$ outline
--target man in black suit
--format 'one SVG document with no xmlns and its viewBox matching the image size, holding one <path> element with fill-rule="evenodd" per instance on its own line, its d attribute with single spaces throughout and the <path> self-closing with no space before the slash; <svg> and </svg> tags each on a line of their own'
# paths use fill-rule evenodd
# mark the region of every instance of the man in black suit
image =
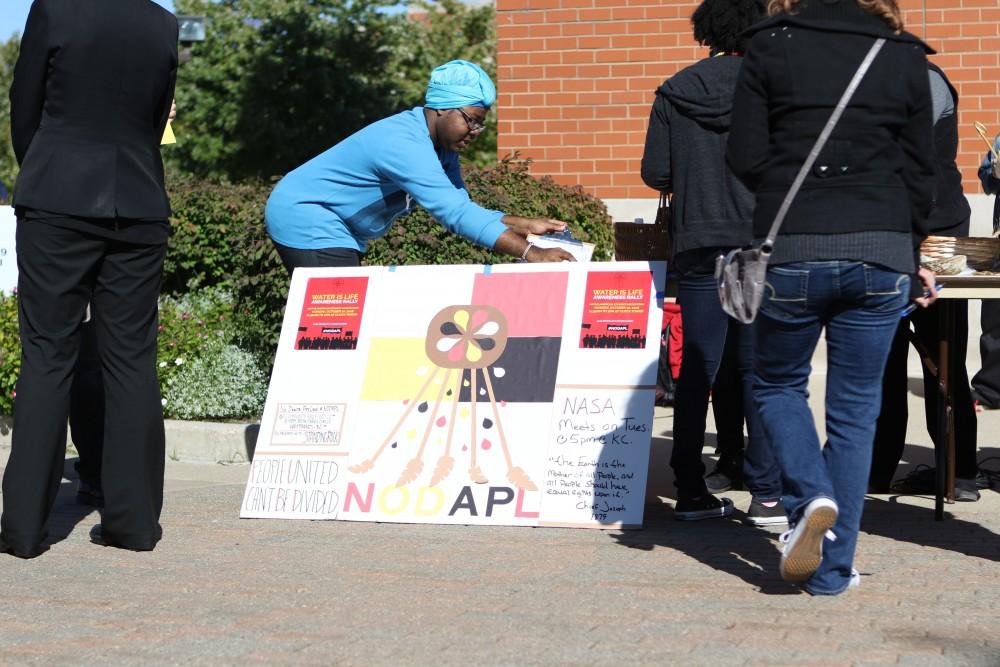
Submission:
<svg viewBox="0 0 1000 667">
<path fill-rule="evenodd" d="M 91 534 L 96 542 L 136 550 L 151 550 L 160 538 L 164 452 L 163 420 L 156 371 L 157 302 L 169 229 L 169 208 L 158 147 L 171 106 L 177 69 L 177 23 L 174 16 L 149 0 L 34 0 L 26 25 L 10 94 L 13 146 L 21 168 L 15 189 L 22 368 L 15 401 L 12 451 L 3 481 L 4 514 L 0 520 L 0 550 L 31 558 L 44 551 L 50 513 L 62 476 L 71 388 L 86 307 L 90 302 L 106 400 L 104 451 L 101 480 L 105 503 L 101 525 Z"/>
</svg>

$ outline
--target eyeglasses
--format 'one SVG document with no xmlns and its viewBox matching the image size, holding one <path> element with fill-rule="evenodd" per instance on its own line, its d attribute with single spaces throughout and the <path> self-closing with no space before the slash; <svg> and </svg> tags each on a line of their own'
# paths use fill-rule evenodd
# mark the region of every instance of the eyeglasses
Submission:
<svg viewBox="0 0 1000 667">
<path fill-rule="evenodd" d="M 474 118 L 469 115 L 460 108 L 455 109 L 461 114 L 468 126 L 470 132 L 475 133 L 482 132 L 486 126 L 484 122 Z"/>
</svg>

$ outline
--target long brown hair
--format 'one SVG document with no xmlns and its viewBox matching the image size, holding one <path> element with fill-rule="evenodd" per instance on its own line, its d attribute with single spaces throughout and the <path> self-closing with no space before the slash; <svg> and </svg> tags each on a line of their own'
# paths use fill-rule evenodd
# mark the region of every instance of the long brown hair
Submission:
<svg viewBox="0 0 1000 667">
<path fill-rule="evenodd" d="M 897 33 L 903 30 L 903 24 L 902 15 L 896 0 L 844 0 L 855 2 L 862 9 L 882 19 Z M 794 13 L 802 0 L 768 0 L 767 15 L 774 15 L 780 13 Z"/>
</svg>

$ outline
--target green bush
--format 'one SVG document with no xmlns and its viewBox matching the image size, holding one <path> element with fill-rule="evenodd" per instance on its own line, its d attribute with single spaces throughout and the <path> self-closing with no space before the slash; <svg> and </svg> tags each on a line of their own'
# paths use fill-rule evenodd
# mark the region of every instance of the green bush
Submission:
<svg viewBox="0 0 1000 667">
<path fill-rule="evenodd" d="M 172 233 L 165 262 L 163 291 L 168 294 L 182 294 L 198 287 L 229 286 L 246 271 L 245 260 L 240 251 L 248 237 L 259 238 L 263 236 L 263 210 L 271 186 L 259 180 L 236 184 L 196 179 L 189 176 L 171 174 L 168 185 L 173 213 L 171 220 Z"/>
<path fill-rule="evenodd" d="M 181 294 L 200 287 L 224 286 L 233 292 L 232 321 L 229 330 L 240 347 L 254 354 L 265 366 L 269 368 L 280 330 L 281 315 L 288 289 L 288 277 L 264 229 L 263 218 L 264 207 L 272 186 L 262 181 L 252 181 L 236 184 L 171 175 L 168 184 L 173 212 L 171 223 L 173 232 L 165 264 L 164 291 L 171 294 Z"/>
<path fill-rule="evenodd" d="M 241 262 L 240 273 L 233 279 L 235 340 L 241 348 L 254 354 L 264 368 L 270 369 L 278 342 L 290 279 L 273 245 L 267 236 L 261 219 L 254 233 L 248 232 L 238 239 L 237 253 Z"/>
<path fill-rule="evenodd" d="M 217 287 L 198 290 L 179 297 L 161 296 L 157 363 L 161 394 L 166 397 L 165 412 L 167 416 L 191 419 L 236 418 L 260 415 L 267 386 L 267 376 L 252 357 L 232 344 L 235 334 L 232 322 L 233 298 L 228 290 Z M 20 340 L 18 332 L 17 296 L 0 293 L 0 415 L 12 415 L 15 386 L 20 368 Z"/>
<path fill-rule="evenodd" d="M 16 383 L 20 368 L 21 358 L 21 350 L 18 323 L 17 306 L 17 296 L 0 292 L 0 415 L 9 416 L 13 411 L 13 402 Z"/>
<path fill-rule="evenodd" d="M 217 287 L 199 290 L 180 297 L 162 296 L 159 303 L 158 372 L 161 394 L 165 396 L 173 378 L 182 372 L 185 366 L 216 351 L 218 346 L 230 343 L 233 339 L 232 314 L 232 296 L 223 288 Z"/>
<path fill-rule="evenodd" d="M 208 345 L 207 353 L 180 367 L 178 371 L 170 376 L 163 394 L 165 414 L 180 419 L 232 419 L 253 417 L 258 419 L 263 410 L 269 379 L 251 354 L 233 345 L 214 342 Z"/>
</svg>

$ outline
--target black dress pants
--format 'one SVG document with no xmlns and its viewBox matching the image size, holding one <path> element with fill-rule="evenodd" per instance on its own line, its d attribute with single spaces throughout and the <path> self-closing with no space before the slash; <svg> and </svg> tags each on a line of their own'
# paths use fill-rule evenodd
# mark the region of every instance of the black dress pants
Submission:
<svg viewBox="0 0 1000 667">
<path fill-rule="evenodd" d="M 62 478 L 71 387 L 81 343 L 81 327 L 88 301 L 92 304 L 93 325 L 101 367 L 105 398 L 104 445 L 101 480 L 106 501 L 102 516 L 102 537 L 111 544 L 138 550 L 152 549 L 161 536 L 159 519 L 162 503 L 164 460 L 164 427 L 156 369 L 157 339 L 157 299 L 161 284 L 166 244 L 137 245 L 42 221 L 18 221 L 19 318 L 22 347 L 22 367 L 16 390 L 11 456 L 3 478 L 4 509 L 0 524 L 0 538 L 18 554 L 37 554 L 48 534 L 49 517 Z"/>
<path fill-rule="evenodd" d="M 891 347 L 883 379 L 882 410 L 877 422 L 869 484 L 873 491 L 881 492 L 888 489 L 905 447 L 908 414 L 907 399 L 907 360 L 909 344 L 905 332 L 911 321 L 916 336 L 932 356 L 936 357 L 940 324 L 938 306 L 933 305 L 925 309 L 919 308 L 907 319 L 902 320 Z M 953 388 L 956 459 L 956 477 L 973 479 L 977 473 L 977 421 L 971 395 L 966 362 L 968 335 L 968 310 L 966 301 L 960 300 L 953 304 L 955 316 L 954 326 L 955 343 L 950 352 L 950 381 Z M 926 425 L 933 442 L 937 440 L 937 380 L 923 366 Z"/>
<path fill-rule="evenodd" d="M 105 402 L 99 350 L 97 344 L 94 319 L 82 324 L 81 335 L 81 346 L 71 388 L 69 423 L 72 441 L 80 457 L 75 468 L 81 480 L 96 490 L 101 490 L 101 472 L 103 452 Z"/>
</svg>

